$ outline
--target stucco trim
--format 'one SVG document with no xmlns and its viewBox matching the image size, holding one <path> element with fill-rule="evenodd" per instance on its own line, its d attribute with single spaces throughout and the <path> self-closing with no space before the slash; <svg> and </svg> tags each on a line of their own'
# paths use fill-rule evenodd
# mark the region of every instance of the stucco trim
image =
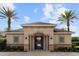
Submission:
<svg viewBox="0 0 79 59">
<path fill-rule="evenodd" d="M 54 32 L 54 35 L 71 35 L 73 33 L 69 32 Z"/>
</svg>

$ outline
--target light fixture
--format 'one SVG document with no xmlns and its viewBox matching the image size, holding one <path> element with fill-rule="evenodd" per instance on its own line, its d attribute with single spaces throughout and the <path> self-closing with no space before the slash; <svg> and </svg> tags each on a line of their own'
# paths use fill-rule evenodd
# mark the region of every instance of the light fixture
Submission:
<svg viewBox="0 0 79 59">
<path fill-rule="evenodd" d="M 50 39 L 52 40 L 52 36 Z"/>
<path fill-rule="evenodd" d="M 27 37 L 24 38 L 27 39 Z"/>
</svg>

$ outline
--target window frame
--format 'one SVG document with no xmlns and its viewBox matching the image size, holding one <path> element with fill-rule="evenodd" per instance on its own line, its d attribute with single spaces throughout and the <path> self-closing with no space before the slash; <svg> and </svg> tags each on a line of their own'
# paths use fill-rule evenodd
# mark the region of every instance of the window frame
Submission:
<svg viewBox="0 0 79 59">
<path fill-rule="evenodd" d="M 13 42 L 15 43 L 19 43 L 19 36 L 13 36 Z"/>
<path fill-rule="evenodd" d="M 65 41 L 65 37 L 63 36 L 59 36 L 59 43 L 64 43 Z"/>
</svg>

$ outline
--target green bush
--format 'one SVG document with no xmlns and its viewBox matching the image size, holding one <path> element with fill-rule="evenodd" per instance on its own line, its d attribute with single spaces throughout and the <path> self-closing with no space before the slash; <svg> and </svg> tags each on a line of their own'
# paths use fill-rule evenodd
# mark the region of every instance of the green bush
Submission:
<svg viewBox="0 0 79 59">
<path fill-rule="evenodd" d="M 17 47 L 13 46 L 11 47 L 9 46 L 5 49 L 8 51 L 24 51 L 24 48 L 22 47 L 17 46 L 19 47 Z"/>
<path fill-rule="evenodd" d="M 18 50 L 23 51 L 24 49 L 24 47 L 17 47 Z"/>
<path fill-rule="evenodd" d="M 60 47 L 56 50 L 58 51 L 65 52 L 70 52 L 71 50 L 71 48 L 64 47 Z"/>
<path fill-rule="evenodd" d="M 63 47 L 60 47 L 56 50 L 63 52 L 67 49 Z"/>
<path fill-rule="evenodd" d="M 79 42 L 79 37 L 72 37 L 72 42 Z"/>
<path fill-rule="evenodd" d="M 0 51 L 24 51 L 24 47 L 16 46 L 18 47 L 14 46 L 10 47 L 11 46 L 6 46 L 6 40 L 1 40 L 0 38 Z"/>
<path fill-rule="evenodd" d="M 6 47 L 6 40 L 1 40 L 0 38 L 0 51 L 5 49 Z"/>
<path fill-rule="evenodd" d="M 75 52 L 79 52 L 79 46 L 74 46 L 74 48 L 73 48 Z"/>
<path fill-rule="evenodd" d="M 67 52 L 79 52 L 79 46 L 75 46 L 70 48 L 64 47 L 60 47 L 55 51 Z"/>
<path fill-rule="evenodd" d="M 8 46 L 6 48 L 7 52 L 8 51 L 12 48 Z"/>
</svg>

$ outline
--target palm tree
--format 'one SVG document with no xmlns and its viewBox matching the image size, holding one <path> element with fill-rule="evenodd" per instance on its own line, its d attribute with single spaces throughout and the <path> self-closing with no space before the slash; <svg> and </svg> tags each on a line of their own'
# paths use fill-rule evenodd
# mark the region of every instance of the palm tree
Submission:
<svg viewBox="0 0 79 59">
<path fill-rule="evenodd" d="M 76 15 L 75 15 L 74 11 L 70 10 L 66 10 L 65 12 L 60 14 L 58 22 L 59 21 L 63 22 L 61 23 L 65 22 L 67 26 L 67 30 L 70 31 L 70 22 L 73 22 L 73 19 L 77 19 Z"/>
<path fill-rule="evenodd" d="M 7 19 L 8 21 L 8 31 L 10 31 L 11 27 L 11 20 L 13 19 L 17 19 L 17 15 L 16 17 L 17 13 L 16 14 L 15 10 L 12 10 L 8 7 L 4 7 L 4 5 L 1 9 L 0 7 L 0 19 Z"/>
</svg>

